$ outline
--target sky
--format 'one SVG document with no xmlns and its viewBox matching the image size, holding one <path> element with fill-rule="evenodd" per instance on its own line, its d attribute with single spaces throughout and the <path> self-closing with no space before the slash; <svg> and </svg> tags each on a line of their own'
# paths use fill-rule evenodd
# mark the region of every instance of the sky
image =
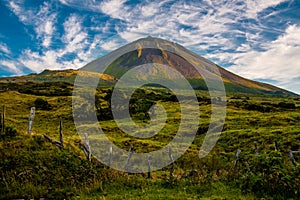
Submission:
<svg viewBox="0 0 300 200">
<path fill-rule="evenodd" d="M 21 75 L 41 72 L 46 69 L 77 69 L 119 47 L 143 37 L 151 36 L 165 39 L 178 43 L 234 73 L 250 79 L 272 84 L 291 91 L 300 94 L 300 0 L 139 0 L 9 0 L 0 0 L 0 77 Z"/>
</svg>

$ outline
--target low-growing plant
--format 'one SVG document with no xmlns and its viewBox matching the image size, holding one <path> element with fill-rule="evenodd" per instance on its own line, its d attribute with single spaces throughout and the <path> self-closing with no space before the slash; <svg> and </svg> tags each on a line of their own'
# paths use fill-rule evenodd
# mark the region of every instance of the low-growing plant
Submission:
<svg viewBox="0 0 300 200">
<path fill-rule="evenodd" d="M 261 198 L 271 196 L 277 199 L 281 199 L 296 198 L 300 194 L 300 190 L 299 185 L 300 177 L 299 179 L 300 170 L 292 165 L 288 165 L 284 162 L 283 153 L 277 151 L 273 151 L 266 156 L 264 155 L 259 155 L 250 161 L 243 165 L 242 169 L 238 178 L 236 182 L 244 193 L 252 193 Z"/>
<path fill-rule="evenodd" d="M 291 102 L 279 102 L 278 105 L 278 107 L 283 108 L 292 109 L 296 108 L 295 104 Z"/>
<path fill-rule="evenodd" d="M 9 125 L 5 127 L 4 132 L 3 134 L 0 134 L 0 138 L 14 137 L 17 136 L 17 131 L 15 127 Z"/>
<path fill-rule="evenodd" d="M 36 109 L 45 110 L 51 110 L 51 106 L 48 102 L 48 101 L 41 98 L 37 98 L 34 102 L 34 104 L 36 108 Z"/>
</svg>

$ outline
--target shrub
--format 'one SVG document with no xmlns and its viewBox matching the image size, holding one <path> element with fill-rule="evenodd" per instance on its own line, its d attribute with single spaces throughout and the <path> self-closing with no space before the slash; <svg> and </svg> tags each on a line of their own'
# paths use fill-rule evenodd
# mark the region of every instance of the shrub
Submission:
<svg viewBox="0 0 300 200">
<path fill-rule="evenodd" d="M 4 138 L 5 137 L 15 137 L 17 135 L 17 131 L 14 127 L 10 126 L 6 126 L 4 131 L 4 135 L 0 135 Z"/>
<path fill-rule="evenodd" d="M 5 135 L 11 137 L 13 137 L 17 135 L 17 131 L 14 127 L 10 126 L 6 126 L 8 127 L 5 127 Z"/>
<path fill-rule="evenodd" d="M 271 107 L 269 106 L 265 106 L 261 104 L 251 103 L 245 103 L 245 105 L 243 107 L 247 110 L 254 111 L 265 112 L 269 112 L 271 111 Z"/>
<path fill-rule="evenodd" d="M 261 111 L 262 112 L 263 111 L 263 107 L 257 104 L 252 103 L 250 104 L 246 104 L 245 107 L 247 110 L 252 110 Z"/>
<path fill-rule="evenodd" d="M 50 110 L 51 108 L 51 106 L 48 102 L 48 101 L 41 98 L 37 98 L 34 103 L 34 104 L 36 108 L 37 109 L 46 110 Z"/>
<path fill-rule="evenodd" d="M 291 102 L 279 102 L 278 105 L 278 107 L 283 108 L 289 109 L 293 109 L 296 108 L 295 104 Z"/>
<path fill-rule="evenodd" d="M 252 192 L 258 197 L 272 196 L 278 199 L 282 199 L 293 198 L 297 197 L 300 191 L 298 186 L 299 180 L 299 169 L 291 165 L 287 166 L 283 159 L 283 156 L 280 152 L 274 151 L 267 157 L 260 155 L 251 161 L 249 165 L 242 168 L 242 174 L 237 181 L 243 192 L 247 193 Z"/>
<path fill-rule="evenodd" d="M 231 99 L 243 99 L 239 96 L 233 96 L 231 97 L 229 98 Z"/>
</svg>

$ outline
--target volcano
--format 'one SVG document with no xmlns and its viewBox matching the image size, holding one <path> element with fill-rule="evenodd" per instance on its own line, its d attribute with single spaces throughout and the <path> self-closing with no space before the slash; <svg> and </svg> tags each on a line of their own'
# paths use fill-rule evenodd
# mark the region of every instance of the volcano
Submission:
<svg viewBox="0 0 300 200">
<path fill-rule="evenodd" d="M 297 95 L 291 92 L 272 85 L 251 80 L 244 78 L 233 73 L 202 57 L 180 45 L 160 38 L 146 37 L 130 43 L 117 49 L 106 55 L 95 60 L 78 70 L 46 70 L 38 74 L 32 74 L 18 77 L 0 78 L 0 82 L 17 82 L 65 82 L 73 84 L 79 71 L 84 72 L 86 77 L 98 77 L 101 84 L 111 86 L 117 82 L 124 74 L 135 67 L 151 63 L 154 65 L 166 65 L 177 71 L 188 80 L 192 87 L 197 90 L 208 90 L 205 78 L 212 79 L 217 77 L 223 81 L 226 92 L 233 93 L 261 94 L 282 95 Z M 150 73 L 160 79 L 161 73 L 168 74 L 169 78 L 176 80 L 175 74 L 160 71 L 158 72 L 153 71 Z M 146 78 L 144 74 L 150 74 L 149 73 L 140 73 L 138 79 Z"/>
<path fill-rule="evenodd" d="M 203 90 L 208 90 L 203 77 L 218 77 L 222 79 L 226 90 L 226 92 L 239 93 L 267 94 L 284 95 L 294 95 L 293 93 L 269 84 L 259 82 L 247 79 L 230 72 L 223 68 L 178 44 L 158 38 L 149 37 L 143 38 L 128 44 L 114 51 L 109 54 L 94 61 L 86 65 L 80 70 L 98 72 L 99 68 L 104 69 L 103 62 L 107 65 L 105 70 L 101 71 L 103 73 L 113 77 L 117 80 L 123 76 L 126 72 L 135 67 L 150 63 L 155 64 L 167 65 L 181 73 L 190 83 L 194 89 Z M 168 74 L 170 79 L 176 79 L 176 77 L 172 77 L 172 74 Z M 140 77 L 144 76 L 142 72 L 139 76 Z M 198 70 L 194 69 L 197 65 Z M 182 54 L 186 55 L 184 59 Z M 183 52 L 180 56 L 179 52 Z M 111 59 L 116 57 L 116 59 Z"/>
</svg>

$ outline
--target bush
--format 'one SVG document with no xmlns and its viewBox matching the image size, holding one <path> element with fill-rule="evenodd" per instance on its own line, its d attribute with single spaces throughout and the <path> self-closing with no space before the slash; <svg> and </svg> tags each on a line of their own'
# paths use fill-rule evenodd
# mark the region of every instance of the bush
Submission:
<svg viewBox="0 0 300 200">
<path fill-rule="evenodd" d="M 297 197 L 300 191 L 299 186 L 299 168 L 297 168 L 284 162 L 283 156 L 280 152 L 274 151 L 267 157 L 260 155 L 251 161 L 248 166 L 243 166 L 241 175 L 237 181 L 239 185 L 244 193 L 254 193 L 258 197 L 272 196 L 276 199 L 284 199 L 293 198 Z"/>
<path fill-rule="evenodd" d="M 36 108 L 36 109 L 45 110 L 51 110 L 51 106 L 48 102 L 48 101 L 41 98 L 37 98 L 34 103 L 34 104 Z"/>
<path fill-rule="evenodd" d="M 5 135 L 11 137 L 13 137 L 17 135 L 17 131 L 14 127 L 8 126 L 6 127 L 5 128 Z"/>
<path fill-rule="evenodd" d="M 6 126 L 4 131 L 4 135 L 0 135 L 4 138 L 7 137 L 15 137 L 17 135 L 17 131 L 14 127 L 10 126 Z"/>
<path fill-rule="evenodd" d="M 279 104 L 278 102 L 278 107 L 283 108 L 289 109 L 293 109 L 296 108 L 295 104 L 290 102 L 280 102 Z"/>
<path fill-rule="evenodd" d="M 254 111 L 265 112 L 269 112 L 271 111 L 271 107 L 269 106 L 265 106 L 261 104 L 251 103 L 246 103 L 243 107 L 247 110 Z"/>
</svg>

